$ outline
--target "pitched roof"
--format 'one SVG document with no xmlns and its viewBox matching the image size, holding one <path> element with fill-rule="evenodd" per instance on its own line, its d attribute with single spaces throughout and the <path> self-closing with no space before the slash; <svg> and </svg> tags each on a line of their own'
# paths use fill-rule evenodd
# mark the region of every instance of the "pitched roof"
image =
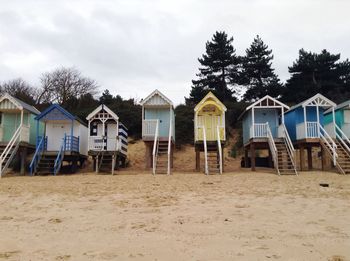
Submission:
<svg viewBox="0 0 350 261">
<path fill-rule="evenodd" d="M 155 90 L 149 95 L 140 102 L 140 103 L 142 106 L 146 105 L 147 102 L 151 100 L 154 96 L 158 95 L 167 103 L 172 106 L 173 106 L 173 104 L 170 99 L 169 99 L 157 89 Z"/>
<path fill-rule="evenodd" d="M 246 107 L 246 109 L 242 112 L 238 118 L 239 120 L 243 117 L 245 113 L 254 107 L 257 108 L 262 108 L 266 109 L 271 108 L 285 108 L 289 111 L 290 107 L 274 98 L 268 95 L 267 95 L 262 98 L 258 100 L 252 104 Z M 264 103 L 266 100 L 266 106 Z"/>
<path fill-rule="evenodd" d="M 37 120 L 39 120 L 46 116 L 48 114 L 55 109 L 59 110 L 66 118 L 71 120 L 75 120 L 79 122 L 85 126 L 87 126 L 87 125 L 83 120 L 78 117 L 74 115 L 73 115 L 66 110 L 64 108 L 57 104 L 52 104 L 45 110 L 34 118 Z"/>
<path fill-rule="evenodd" d="M 328 107 L 335 107 L 336 105 L 336 104 L 321 94 L 319 93 L 317 93 L 317 94 L 308 99 L 297 104 L 291 107 L 290 110 L 291 111 L 299 107 L 311 106 Z"/>
<path fill-rule="evenodd" d="M 99 106 L 86 117 L 87 120 L 89 120 L 99 112 L 102 110 L 104 110 L 109 114 L 117 121 L 119 120 L 119 117 L 110 109 L 106 106 L 106 105 L 102 104 Z"/>
<path fill-rule="evenodd" d="M 227 111 L 227 109 L 225 105 L 210 91 L 209 92 L 196 106 L 195 105 L 194 111 L 196 111 L 210 98 L 214 100 L 224 111 Z"/>
<path fill-rule="evenodd" d="M 28 104 L 14 97 L 7 93 L 6 93 L 0 98 L 0 102 L 1 102 L 5 99 L 7 99 L 11 101 L 14 105 L 18 107 L 18 109 L 23 110 L 25 110 L 37 115 L 40 114 L 40 111 L 35 108 L 35 107 Z"/>
<path fill-rule="evenodd" d="M 342 109 L 346 107 L 350 108 L 350 100 L 348 100 L 344 102 L 337 105 L 334 109 L 336 111 Z M 328 113 L 332 112 L 332 108 L 329 109 L 324 112 L 324 114 L 328 114 Z"/>
</svg>

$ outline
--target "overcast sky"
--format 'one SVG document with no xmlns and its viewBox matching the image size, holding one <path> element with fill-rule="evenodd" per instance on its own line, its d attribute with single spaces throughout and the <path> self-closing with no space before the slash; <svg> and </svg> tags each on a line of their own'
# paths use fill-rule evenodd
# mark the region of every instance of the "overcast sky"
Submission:
<svg viewBox="0 0 350 261">
<path fill-rule="evenodd" d="M 318 52 L 325 48 L 334 53 L 341 53 L 342 60 L 350 56 L 350 1 L 346 0 L 180 0 L 173 1 L 159 0 L 113 0 L 109 1 L 65 0 L 52 1 L 48 0 L 0 0 L 0 81 L 21 77 L 33 85 L 39 85 L 41 73 L 63 66 L 73 66 L 79 69 L 83 74 L 96 80 L 102 89 L 109 89 L 113 95 L 118 94 L 125 98 L 131 97 L 141 99 L 157 88 L 177 104 L 183 102 L 190 90 L 191 82 L 198 70 L 199 64 L 197 60 L 205 51 L 205 42 L 210 39 L 216 30 L 223 30 L 233 37 L 237 54 L 242 55 L 258 33 L 272 50 L 275 57 L 272 65 L 282 80 L 288 79 L 288 68 L 297 57 L 299 48 Z"/>
</svg>

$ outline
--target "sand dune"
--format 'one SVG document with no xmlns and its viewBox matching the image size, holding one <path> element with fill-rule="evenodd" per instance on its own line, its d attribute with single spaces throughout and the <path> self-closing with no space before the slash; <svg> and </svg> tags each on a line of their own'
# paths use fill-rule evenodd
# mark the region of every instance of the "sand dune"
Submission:
<svg viewBox="0 0 350 261">
<path fill-rule="evenodd" d="M 280 177 L 273 174 L 245 172 L 206 176 L 202 174 L 180 173 L 176 172 L 171 176 L 153 176 L 149 174 L 140 175 L 135 171 L 124 171 L 115 176 L 90 174 L 52 177 L 6 177 L 0 180 L 0 259 L 9 260 L 350 260 L 350 178 L 332 173 L 318 173 L 314 172 L 302 173 L 299 177 L 291 176 Z M 331 184 L 329 188 L 320 187 L 319 182 L 325 182 Z"/>
</svg>

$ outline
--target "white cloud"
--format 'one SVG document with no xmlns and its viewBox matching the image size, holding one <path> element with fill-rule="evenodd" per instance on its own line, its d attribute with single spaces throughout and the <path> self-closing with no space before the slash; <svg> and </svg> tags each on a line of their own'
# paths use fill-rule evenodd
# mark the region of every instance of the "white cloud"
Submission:
<svg viewBox="0 0 350 261">
<path fill-rule="evenodd" d="M 34 84 L 38 84 L 41 73 L 59 66 L 74 66 L 81 70 L 84 74 L 97 80 L 103 89 L 109 89 L 114 94 L 119 94 L 126 98 L 133 97 L 142 98 L 157 87 L 177 103 L 183 102 L 183 97 L 189 95 L 191 79 L 195 78 L 199 65 L 197 59 L 205 50 L 205 42 L 210 39 L 216 30 L 224 30 L 235 39 L 234 44 L 238 54 L 242 54 L 258 33 L 274 52 L 275 59 L 273 65 L 282 79 L 288 78 L 288 67 L 297 57 L 299 48 L 315 51 L 325 48 L 335 53 L 341 52 L 343 59 L 350 56 L 350 29 L 348 17 L 349 1 L 341 0 L 330 1 L 244 0 L 233 1 L 225 0 L 184 0 L 172 1 L 158 0 L 98 1 L 66 0 L 58 1 L 30 0 L 24 1 L 2 1 L 0 8 L 0 80 L 7 80 L 16 77 L 22 77 Z"/>
</svg>

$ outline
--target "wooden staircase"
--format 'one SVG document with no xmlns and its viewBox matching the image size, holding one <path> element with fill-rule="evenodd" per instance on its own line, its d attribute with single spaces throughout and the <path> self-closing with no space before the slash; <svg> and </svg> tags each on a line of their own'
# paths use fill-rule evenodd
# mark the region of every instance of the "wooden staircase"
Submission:
<svg viewBox="0 0 350 261">
<path fill-rule="evenodd" d="M 350 174 L 350 155 L 348 151 L 342 143 L 338 139 L 332 138 L 334 139 L 327 139 L 328 142 L 325 141 L 321 139 L 320 141 L 322 146 L 327 153 L 331 160 L 333 160 L 334 154 L 331 146 L 332 146 L 333 142 L 336 146 L 335 153 L 336 151 L 336 163 L 335 165 L 338 170 L 341 174 Z"/>
<path fill-rule="evenodd" d="M 216 142 L 215 144 L 207 144 L 207 156 L 208 170 L 208 174 L 214 173 L 215 174 L 220 174 L 220 164 L 218 154 L 218 148 Z"/>
<path fill-rule="evenodd" d="M 11 148 L 6 156 L 1 163 L 1 172 L 0 176 L 3 176 L 6 171 L 8 166 L 9 166 L 17 152 L 18 148 L 18 146 Z M 0 155 L 2 155 L 6 147 L 7 146 L 1 146 L 0 149 Z"/>
<path fill-rule="evenodd" d="M 37 174 L 41 175 L 48 174 L 54 174 L 54 169 L 55 161 L 57 157 L 57 155 L 47 155 L 43 154 L 40 159 L 38 163 L 35 172 L 32 174 Z"/>
<path fill-rule="evenodd" d="M 168 141 L 159 141 L 158 144 L 157 156 L 156 165 L 156 174 L 168 174 Z"/>
<path fill-rule="evenodd" d="M 297 174 L 296 166 L 295 165 L 292 159 L 287 147 L 286 141 L 284 138 L 280 138 L 275 140 L 275 144 L 277 151 L 277 164 L 277 169 L 280 175 L 281 174 L 293 175 Z"/>
<path fill-rule="evenodd" d="M 111 172 L 113 176 L 116 163 L 116 154 L 113 154 L 101 152 L 97 157 L 98 158 L 97 163 L 98 164 L 97 167 L 96 171 L 99 172 Z"/>
</svg>

